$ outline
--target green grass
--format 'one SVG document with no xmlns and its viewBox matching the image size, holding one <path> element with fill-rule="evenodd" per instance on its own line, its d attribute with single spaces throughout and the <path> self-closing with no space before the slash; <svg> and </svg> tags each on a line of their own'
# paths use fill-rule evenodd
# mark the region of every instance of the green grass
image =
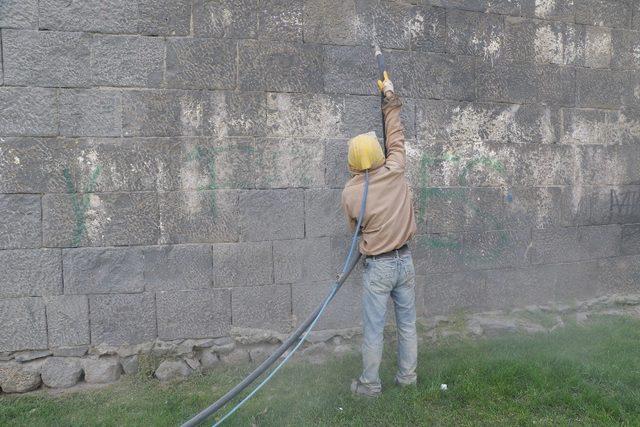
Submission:
<svg viewBox="0 0 640 427">
<path fill-rule="evenodd" d="M 392 385 L 394 359 L 391 351 L 387 353 L 381 374 L 386 386 L 382 397 L 372 400 L 352 396 L 348 391 L 349 381 L 359 373 L 359 358 L 357 354 L 319 366 L 300 363 L 289 366 L 233 417 L 226 425 L 248 426 L 351 425 L 355 426 L 426 425 L 566 425 L 579 423 L 590 425 L 640 425 L 640 321 L 620 318 L 604 318 L 587 327 L 571 326 L 549 335 L 515 336 L 475 341 L 453 341 L 426 345 L 421 349 L 419 365 L 419 387 L 411 389 L 400 389 Z M 176 425 L 213 401 L 243 377 L 250 367 L 223 370 L 193 377 L 181 383 L 161 385 L 150 379 L 127 379 L 105 389 L 52 397 L 44 391 L 22 396 L 0 396 L 0 425 L 91 425 L 110 426 L 133 425 Z M 449 390 L 445 392 L 439 390 L 440 383 L 448 383 Z"/>
</svg>

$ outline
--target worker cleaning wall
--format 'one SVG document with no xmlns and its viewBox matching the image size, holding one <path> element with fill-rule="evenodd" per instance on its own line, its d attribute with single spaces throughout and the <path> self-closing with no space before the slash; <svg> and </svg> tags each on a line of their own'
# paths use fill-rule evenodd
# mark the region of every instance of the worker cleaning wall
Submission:
<svg viewBox="0 0 640 427">
<path fill-rule="evenodd" d="M 558 325 L 512 318 L 524 307 L 542 307 L 556 313 L 605 296 L 636 293 L 638 273 L 638 115 L 637 4 L 623 1 L 345 1 L 321 0 L 253 1 L 155 0 L 80 2 L 0 0 L 0 361 L 2 393 L 113 382 L 138 372 L 146 354 L 156 357 L 151 375 L 163 382 L 226 365 L 263 362 L 311 316 L 334 287 L 336 276 L 348 254 L 352 237 L 342 206 L 342 193 L 349 180 L 350 139 L 372 131 L 384 145 L 378 70 L 370 43 L 378 42 L 391 74 L 394 95 L 385 103 L 394 123 L 386 123 L 389 142 L 398 141 L 403 123 L 406 188 L 397 164 L 370 168 L 371 191 L 360 249 L 365 256 L 399 250 L 392 256 L 359 262 L 296 353 L 302 359 L 320 361 L 328 355 L 359 350 L 368 289 L 376 285 L 372 272 L 412 276 L 406 254 L 411 253 L 415 274 L 415 310 L 428 336 L 483 336 L 519 330 L 550 330 Z M 344 197 L 351 222 L 357 217 L 360 186 L 349 185 Z M 398 298 L 387 308 L 386 322 L 400 325 L 395 316 Z M 414 230 L 406 218 L 409 194 L 413 195 Z M 371 314 L 378 321 L 371 348 L 378 346 L 381 310 Z M 361 384 L 377 382 L 366 373 L 352 372 Z M 384 191 L 378 183 L 397 179 L 396 191 Z M 394 207 L 388 224 L 381 211 Z M 377 263 L 393 265 L 396 270 L 382 270 Z"/>
</svg>

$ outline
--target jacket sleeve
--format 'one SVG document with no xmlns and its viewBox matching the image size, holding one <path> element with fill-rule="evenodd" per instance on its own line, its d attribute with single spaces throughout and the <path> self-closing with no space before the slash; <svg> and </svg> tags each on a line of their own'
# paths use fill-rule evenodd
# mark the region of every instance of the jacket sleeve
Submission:
<svg viewBox="0 0 640 427">
<path fill-rule="evenodd" d="M 382 108 L 384 116 L 386 137 L 386 161 L 388 167 L 403 170 L 405 169 L 405 142 L 404 129 L 401 120 L 400 115 L 402 103 L 400 98 L 394 93 L 384 98 Z"/>
<path fill-rule="evenodd" d="M 357 223 L 356 219 L 352 218 L 349 212 L 349 209 L 346 203 L 346 198 L 343 190 L 341 199 L 341 203 L 342 209 L 347 219 L 348 224 L 351 232 L 354 232 L 356 227 Z"/>
</svg>

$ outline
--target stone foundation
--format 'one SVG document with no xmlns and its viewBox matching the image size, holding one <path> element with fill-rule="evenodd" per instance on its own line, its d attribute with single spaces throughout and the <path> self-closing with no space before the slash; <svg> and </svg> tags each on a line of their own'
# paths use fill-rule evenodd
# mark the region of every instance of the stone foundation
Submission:
<svg viewBox="0 0 640 427">
<path fill-rule="evenodd" d="M 31 351 L 0 354 L 0 386 L 3 393 L 25 393 L 43 387 L 61 389 L 76 387 L 82 384 L 103 384 L 116 382 L 124 375 L 152 375 L 160 381 L 169 381 L 184 378 L 194 373 L 231 365 L 262 362 L 285 339 L 287 335 L 264 330 L 233 328 L 231 336 L 211 339 L 163 341 L 157 340 L 138 345 L 117 347 L 104 345 L 62 348 L 50 351 Z M 582 324 L 597 315 L 616 315 L 640 318 L 640 294 L 603 297 L 580 302 L 572 305 L 561 304 L 529 306 L 510 310 L 441 316 L 426 317 L 418 320 L 420 342 L 456 338 L 472 339 L 512 333 L 549 333 L 570 323 Z M 340 357 L 357 351 L 361 337 L 359 328 L 313 332 L 294 360 L 318 364 L 330 357 Z M 389 340 L 394 340 L 393 327 L 392 323 L 388 327 Z"/>
</svg>

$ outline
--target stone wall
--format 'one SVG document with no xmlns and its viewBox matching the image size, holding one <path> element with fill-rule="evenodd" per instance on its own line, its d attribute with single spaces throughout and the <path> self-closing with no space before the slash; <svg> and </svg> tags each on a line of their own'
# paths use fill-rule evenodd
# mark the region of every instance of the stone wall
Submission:
<svg viewBox="0 0 640 427">
<path fill-rule="evenodd" d="M 0 0 L 0 354 L 11 360 L 17 353 L 75 355 L 106 346 L 118 347 L 187 339 L 225 339 L 235 327 L 287 332 L 319 303 L 341 263 L 349 237 L 339 205 L 341 188 L 346 180 L 346 140 L 354 134 L 382 128 L 371 39 L 379 39 L 398 93 L 403 97 L 409 169 L 420 230 L 413 244 L 420 313 L 431 316 L 464 310 L 475 312 L 637 291 L 640 257 L 640 2 L 629 0 L 370 0 Z M 359 326 L 360 271 L 357 271 L 318 326 L 330 330 Z"/>
</svg>

